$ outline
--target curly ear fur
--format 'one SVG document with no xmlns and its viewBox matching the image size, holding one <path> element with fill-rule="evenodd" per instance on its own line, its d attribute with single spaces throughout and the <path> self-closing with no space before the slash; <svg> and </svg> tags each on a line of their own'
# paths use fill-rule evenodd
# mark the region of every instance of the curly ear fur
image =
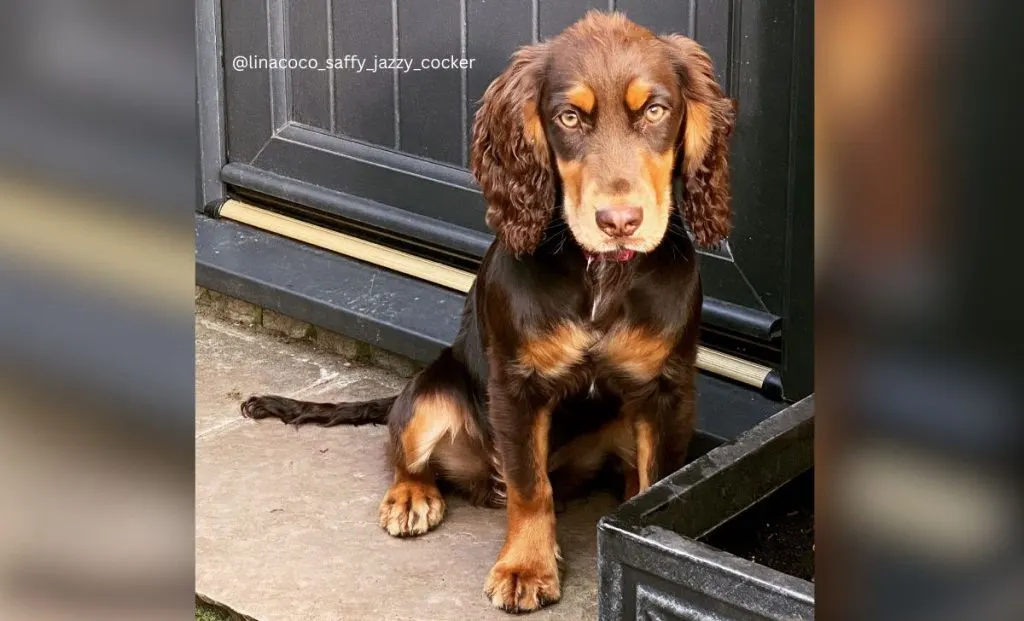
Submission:
<svg viewBox="0 0 1024 621">
<path fill-rule="evenodd" d="M 715 79 L 712 61 L 704 49 L 692 39 L 679 35 L 671 35 L 662 38 L 671 48 L 676 61 L 682 95 L 685 102 L 685 127 L 681 135 L 684 212 L 699 246 L 714 247 L 727 237 L 731 229 L 730 178 L 728 159 L 728 141 L 733 131 L 735 120 L 735 104 L 725 94 Z"/>
<path fill-rule="evenodd" d="M 556 180 L 542 123 L 538 113 L 538 100 L 546 46 L 542 44 L 522 48 L 514 54 L 510 66 L 488 86 L 484 94 L 474 122 L 472 148 L 472 170 L 482 188 L 487 204 L 486 221 L 501 243 L 516 256 L 532 253 L 536 249 L 551 218 L 556 198 Z"/>
</svg>

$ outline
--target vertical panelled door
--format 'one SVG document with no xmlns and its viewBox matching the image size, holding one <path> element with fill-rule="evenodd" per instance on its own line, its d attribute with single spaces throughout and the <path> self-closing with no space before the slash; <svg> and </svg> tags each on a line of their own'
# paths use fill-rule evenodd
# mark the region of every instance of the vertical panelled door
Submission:
<svg viewBox="0 0 1024 621">
<path fill-rule="evenodd" d="M 263 2 L 223 2 L 227 162 L 221 176 L 230 185 L 369 225 L 469 256 L 480 256 L 491 238 L 483 220 L 483 199 L 466 167 L 473 115 L 485 87 L 502 71 L 516 47 L 555 35 L 592 8 L 615 8 L 658 33 L 679 32 L 693 37 L 709 50 L 723 85 L 739 104 L 739 118 L 732 149 L 735 228 L 727 246 L 702 258 L 706 296 L 784 317 L 790 193 L 794 29 L 794 0 L 605 0 L 267 0 Z M 306 67 L 276 68 L 270 64 L 280 59 Z"/>
</svg>

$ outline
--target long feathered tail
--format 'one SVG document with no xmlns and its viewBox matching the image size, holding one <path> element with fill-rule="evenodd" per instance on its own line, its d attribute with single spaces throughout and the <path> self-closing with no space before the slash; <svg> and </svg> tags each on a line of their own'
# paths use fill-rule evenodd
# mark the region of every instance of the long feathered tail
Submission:
<svg viewBox="0 0 1024 621">
<path fill-rule="evenodd" d="M 276 418 L 287 424 L 296 426 L 311 424 L 327 427 L 345 425 L 386 424 L 391 407 L 398 395 L 367 401 L 339 403 L 322 403 L 296 400 L 279 396 L 267 396 L 251 397 L 240 405 L 243 416 L 254 419 Z"/>
</svg>

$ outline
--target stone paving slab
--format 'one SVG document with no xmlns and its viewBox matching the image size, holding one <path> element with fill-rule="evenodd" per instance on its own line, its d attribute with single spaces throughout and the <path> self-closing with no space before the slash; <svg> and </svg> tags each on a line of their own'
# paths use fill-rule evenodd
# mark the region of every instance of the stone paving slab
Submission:
<svg viewBox="0 0 1024 621">
<path fill-rule="evenodd" d="M 381 427 L 292 429 L 271 421 L 255 422 L 238 418 L 235 393 L 279 392 L 317 400 L 367 399 L 394 393 L 407 381 L 388 371 L 324 359 L 306 343 L 290 343 L 212 318 L 199 318 L 197 352 L 196 567 L 197 593 L 261 621 L 315 620 L 438 620 L 470 621 L 511 618 L 490 608 L 482 592 L 483 581 L 502 543 L 505 517 L 503 511 L 472 507 L 460 499 L 450 497 L 447 518 L 438 529 L 418 539 L 389 538 L 377 525 L 377 506 L 390 480 L 384 457 L 386 430 Z M 561 603 L 530 615 L 531 619 L 596 619 L 596 521 L 616 505 L 609 495 L 572 503 L 559 517 L 559 541 L 568 566 Z"/>
</svg>

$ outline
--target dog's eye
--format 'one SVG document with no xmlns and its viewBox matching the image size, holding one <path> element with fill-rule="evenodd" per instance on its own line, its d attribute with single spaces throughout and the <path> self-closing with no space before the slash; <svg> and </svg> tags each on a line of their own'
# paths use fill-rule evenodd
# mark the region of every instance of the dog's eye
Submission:
<svg viewBox="0 0 1024 621">
<path fill-rule="evenodd" d="M 569 110 L 561 113 L 557 116 L 557 120 L 563 127 L 571 129 L 576 128 L 580 123 L 580 116 L 574 111 Z"/>
<path fill-rule="evenodd" d="M 646 121 L 650 123 L 656 123 L 664 118 L 664 117 L 668 111 L 666 107 L 658 104 L 654 104 L 645 108 L 644 116 Z"/>
</svg>

